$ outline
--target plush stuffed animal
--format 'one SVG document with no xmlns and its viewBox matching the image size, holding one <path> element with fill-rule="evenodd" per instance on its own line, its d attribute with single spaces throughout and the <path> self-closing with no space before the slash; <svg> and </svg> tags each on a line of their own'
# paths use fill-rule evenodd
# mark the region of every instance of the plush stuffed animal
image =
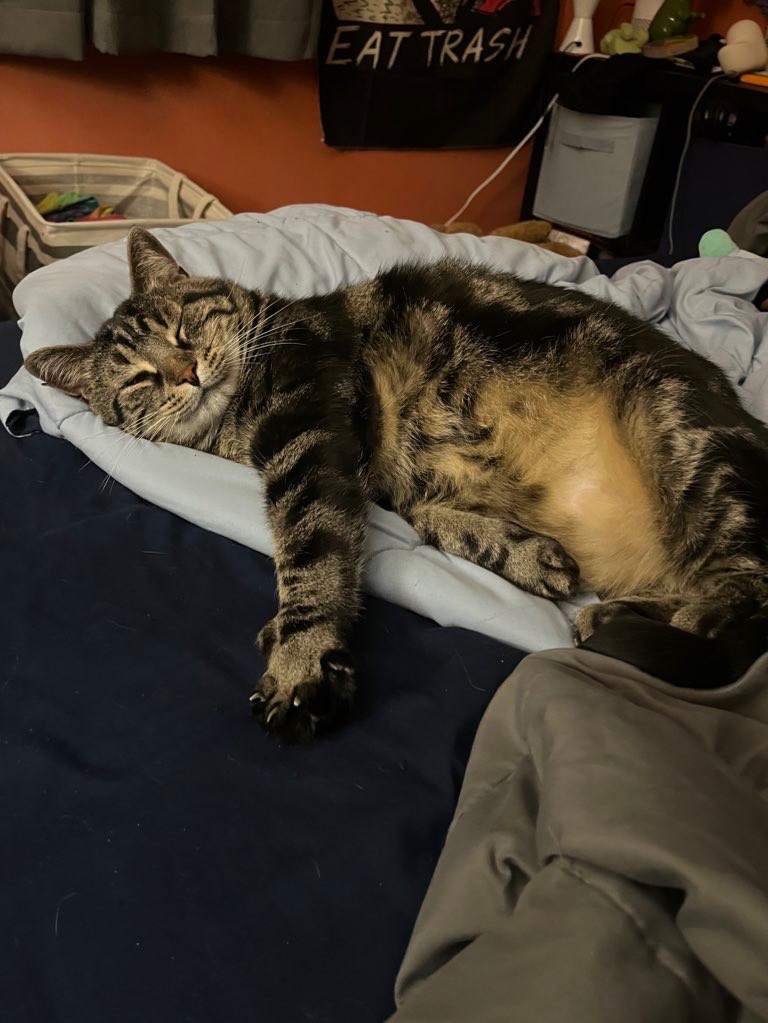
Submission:
<svg viewBox="0 0 768 1023">
<path fill-rule="evenodd" d="M 731 26 L 726 35 L 725 44 L 718 52 L 718 61 L 725 74 L 742 74 L 746 72 L 763 70 L 768 63 L 768 48 L 765 41 L 764 32 L 756 22 L 746 19 L 737 22 Z"/>
<path fill-rule="evenodd" d="M 649 40 L 648 30 L 641 28 L 635 28 L 632 24 L 624 22 L 619 28 L 610 30 L 601 40 L 600 49 L 603 54 L 611 56 L 627 53 L 640 53 Z"/>
<path fill-rule="evenodd" d="M 544 249 L 564 256 L 573 257 L 583 255 L 578 250 L 564 243 L 549 238 L 553 226 L 546 221 L 536 220 L 530 220 L 495 228 L 491 232 L 486 232 L 477 224 L 464 222 L 447 225 L 432 225 L 433 229 L 442 233 L 466 233 L 479 237 L 489 234 L 493 236 L 501 236 L 534 244 Z"/>
<path fill-rule="evenodd" d="M 480 237 L 486 233 L 478 225 L 470 222 L 455 222 L 447 225 L 431 225 L 432 229 L 439 232 L 448 234 L 459 233 L 465 233 Z"/>
</svg>

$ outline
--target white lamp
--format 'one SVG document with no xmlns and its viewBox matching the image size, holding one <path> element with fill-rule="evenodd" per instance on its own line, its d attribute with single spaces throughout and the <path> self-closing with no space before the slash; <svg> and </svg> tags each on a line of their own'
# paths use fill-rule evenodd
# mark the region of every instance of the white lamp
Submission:
<svg viewBox="0 0 768 1023">
<path fill-rule="evenodd" d="M 592 18 L 600 0 L 574 0 L 574 17 L 569 29 L 564 38 L 560 48 L 560 52 L 569 52 L 577 55 L 594 53 L 594 35 Z"/>
</svg>

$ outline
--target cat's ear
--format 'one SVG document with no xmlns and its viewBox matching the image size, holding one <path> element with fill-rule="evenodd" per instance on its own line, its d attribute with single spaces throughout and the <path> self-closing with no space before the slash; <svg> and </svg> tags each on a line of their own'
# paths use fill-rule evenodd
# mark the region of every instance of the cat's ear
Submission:
<svg viewBox="0 0 768 1023">
<path fill-rule="evenodd" d="M 149 292 L 176 282 L 188 275 L 176 262 L 171 255 L 153 235 L 143 228 L 133 227 L 128 238 L 128 258 L 131 278 L 132 292 L 138 294 Z"/>
<path fill-rule="evenodd" d="M 31 353 L 25 360 L 24 364 L 27 370 L 45 383 L 57 388 L 73 396 L 87 399 L 90 385 L 93 362 L 93 344 L 79 345 L 53 346 L 41 348 Z"/>
</svg>

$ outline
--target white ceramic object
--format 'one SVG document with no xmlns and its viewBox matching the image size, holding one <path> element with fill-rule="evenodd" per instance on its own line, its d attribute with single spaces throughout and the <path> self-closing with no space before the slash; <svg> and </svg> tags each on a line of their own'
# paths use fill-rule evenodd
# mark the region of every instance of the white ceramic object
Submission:
<svg viewBox="0 0 768 1023">
<path fill-rule="evenodd" d="M 763 32 L 757 23 L 748 19 L 735 22 L 726 35 L 726 45 L 719 51 L 718 60 L 723 71 L 728 74 L 741 74 L 751 71 L 764 70 L 768 62 L 768 49 Z"/>
<path fill-rule="evenodd" d="M 595 53 L 593 23 L 592 18 L 600 0 L 574 0 L 574 18 L 564 38 L 560 48 L 560 52 L 567 52 L 578 55 Z"/>
</svg>

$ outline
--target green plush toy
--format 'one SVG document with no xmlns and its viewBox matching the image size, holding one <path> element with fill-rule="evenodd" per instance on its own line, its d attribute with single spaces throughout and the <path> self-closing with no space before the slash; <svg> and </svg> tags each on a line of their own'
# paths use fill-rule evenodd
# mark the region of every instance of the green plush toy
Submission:
<svg viewBox="0 0 768 1023">
<path fill-rule="evenodd" d="M 630 24 L 625 22 L 618 28 L 610 31 L 601 39 L 600 48 L 602 53 L 608 55 L 615 55 L 629 53 L 640 53 L 649 39 L 648 31 L 644 29 L 636 29 Z"/>
<path fill-rule="evenodd" d="M 665 0 L 655 15 L 649 27 L 649 35 L 651 43 L 656 44 L 664 43 L 687 35 L 690 22 L 694 20 L 704 18 L 705 14 L 692 12 L 690 0 Z"/>
<path fill-rule="evenodd" d="M 699 255 L 702 257 L 721 257 L 726 256 L 737 250 L 738 246 L 733 241 L 725 230 L 717 228 L 705 232 L 702 236 L 699 243 Z"/>
</svg>

